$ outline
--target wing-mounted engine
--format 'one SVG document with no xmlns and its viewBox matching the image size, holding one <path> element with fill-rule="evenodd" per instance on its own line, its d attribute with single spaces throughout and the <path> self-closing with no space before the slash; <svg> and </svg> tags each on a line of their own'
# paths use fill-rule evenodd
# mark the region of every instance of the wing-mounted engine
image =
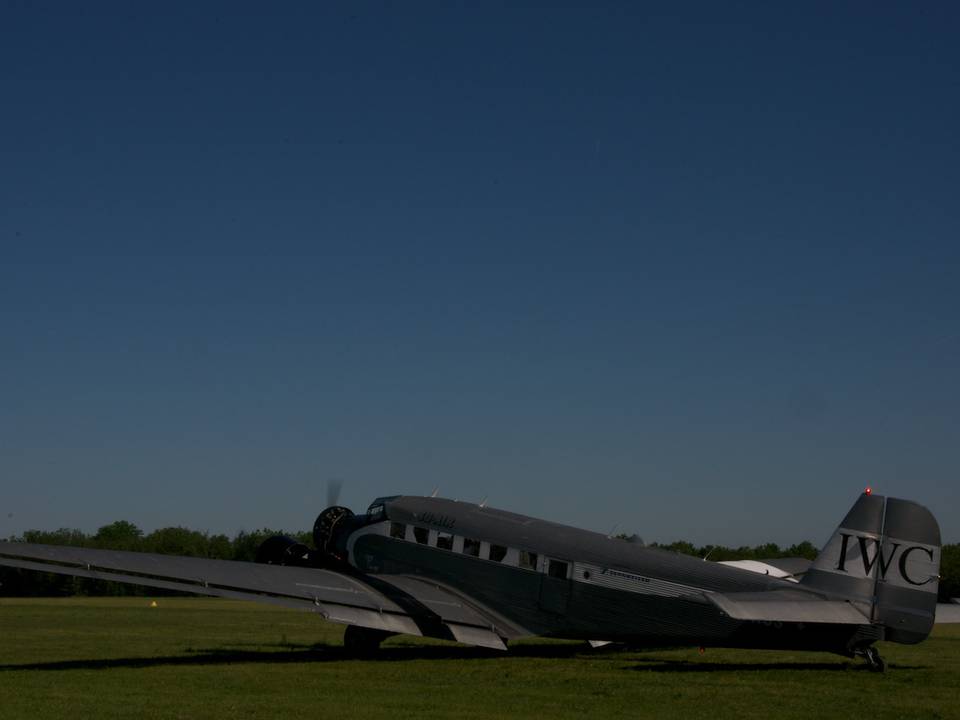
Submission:
<svg viewBox="0 0 960 720">
<path fill-rule="evenodd" d="M 350 531 L 357 523 L 355 514 L 348 508 L 341 506 L 330 506 L 320 513 L 313 526 L 313 549 L 284 534 L 273 536 L 264 541 L 257 550 L 255 561 L 262 564 L 322 568 L 334 568 L 347 562 L 346 539 Z"/>
<path fill-rule="evenodd" d="M 316 553 L 305 545 L 285 535 L 277 535 L 270 537 L 261 544 L 257 550 L 255 558 L 255 562 L 263 564 L 293 566 L 301 566 L 310 567 L 315 566 Z"/>
</svg>

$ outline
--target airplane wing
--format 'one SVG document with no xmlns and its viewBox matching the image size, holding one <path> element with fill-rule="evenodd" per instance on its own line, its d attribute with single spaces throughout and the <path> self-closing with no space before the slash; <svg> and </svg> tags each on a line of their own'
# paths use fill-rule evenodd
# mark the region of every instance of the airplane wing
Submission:
<svg viewBox="0 0 960 720">
<path fill-rule="evenodd" d="M 410 575 L 368 575 L 350 570 L 340 571 L 144 553 L 5 542 L 0 542 L 0 565 L 54 573 L 134 584 L 211 596 L 258 601 L 315 612 L 334 622 L 417 636 L 437 637 L 497 649 L 506 649 L 504 640 L 532 634 L 450 588 Z"/>
</svg>

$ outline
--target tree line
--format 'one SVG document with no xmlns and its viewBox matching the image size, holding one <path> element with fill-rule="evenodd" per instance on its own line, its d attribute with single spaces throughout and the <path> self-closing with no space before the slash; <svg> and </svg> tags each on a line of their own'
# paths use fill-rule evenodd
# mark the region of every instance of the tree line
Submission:
<svg viewBox="0 0 960 720">
<path fill-rule="evenodd" d="M 76 529 L 61 529 L 54 531 L 29 530 L 18 537 L 11 537 L 10 541 L 156 553 L 239 561 L 254 561 L 259 544 L 272 535 L 285 534 L 305 544 L 311 544 L 311 535 L 308 531 L 286 532 L 267 529 L 239 532 L 231 538 L 224 534 L 212 534 L 181 527 L 161 528 L 145 535 L 136 525 L 127 521 L 118 521 L 99 528 L 93 536 Z M 15 597 L 33 596 L 56 597 L 79 595 L 94 596 L 113 595 L 154 596 L 177 593 L 138 586 L 0 567 L 0 596 Z M 696 546 L 688 541 L 677 541 L 669 544 L 651 543 L 650 547 L 657 547 L 714 561 L 733 560 L 759 560 L 792 557 L 815 558 L 819 549 L 807 540 L 784 548 L 772 543 L 733 548 L 717 545 Z M 960 544 L 949 544 L 942 547 L 940 595 L 942 601 L 960 596 Z"/>
<path fill-rule="evenodd" d="M 10 537 L 9 541 L 81 547 L 109 550 L 134 551 L 194 557 L 252 562 L 261 543 L 270 536 L 284 534 L 307 544 L 312 544 L 310 532 L 285 532 L 266 528 L 254 531 L 241 531 L 231 538 L 224 534 L 212 534 L 183 527 L 167 527 L 145 534 L 134 524 L 127 521 L 118 521 L 101 527 L 92 536 L 80 530 L 63 528 L 55 531 L 30 530 L 17 537 Z M 159 589 L 0 566 L 0 596 L 13 597 L 116 596 L 158 596 L 184 594 Z"/>
</svg>

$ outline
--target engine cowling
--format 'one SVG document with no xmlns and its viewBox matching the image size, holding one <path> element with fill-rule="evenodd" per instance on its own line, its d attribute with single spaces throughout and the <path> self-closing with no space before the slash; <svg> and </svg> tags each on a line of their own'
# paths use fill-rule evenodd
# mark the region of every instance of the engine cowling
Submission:
<svg viewBox="0 0 960 720">
<path fill-rule="evenodd" d="M 265 564 L 318 568 L 338 565 L 347 561 L 346 540 L 350 528 L 354 523 L 355 515 L 350 509 L 342 506 L 330 506 L 320 513 L 314 524 L 313 532 L 314 550 L 286 535 L 276 535 L 265 540 L 257 550 L 255 562 Z"/>
<path fill-rule="evenodd" d="M 343 531 L 348 529 L 354 514 L 350 509 L 342 506 L 332 506 L 327 508 L 319 514 L 314 524 L 313 537 L 315 548 L 324 558 L 337 562 L 346 562 L 346 548 L 343 540 L 346 535 Z"/>
<path fill-rule="evenodd" d="M 265 540 L 259 547 L 256 554 L 255 562 L 265 564 L 291 566 L 311 567 L 315 565 L 315 553 L 305 545 L 287 536 L 281 535 L 276 535 Z"/>
</svg>

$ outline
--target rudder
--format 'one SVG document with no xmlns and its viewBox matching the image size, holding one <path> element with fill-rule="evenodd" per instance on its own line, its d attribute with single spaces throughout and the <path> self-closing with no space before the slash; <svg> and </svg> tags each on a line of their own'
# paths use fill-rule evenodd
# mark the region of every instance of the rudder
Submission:
<svg viewBox="0 0 960 720">
<path fill-rule="evenodd" d="M 927 637 L 935 621 L 940 560 L 940 533 L 938 524 L 928 509 L 911 501 L 872 495 L 868 492 L 861 495 L 800 582 L 811 589 L 849 600 L 877 625 L 883 626 L 885 639 L 902 643 L 916 643 Z"/>
</svg>

